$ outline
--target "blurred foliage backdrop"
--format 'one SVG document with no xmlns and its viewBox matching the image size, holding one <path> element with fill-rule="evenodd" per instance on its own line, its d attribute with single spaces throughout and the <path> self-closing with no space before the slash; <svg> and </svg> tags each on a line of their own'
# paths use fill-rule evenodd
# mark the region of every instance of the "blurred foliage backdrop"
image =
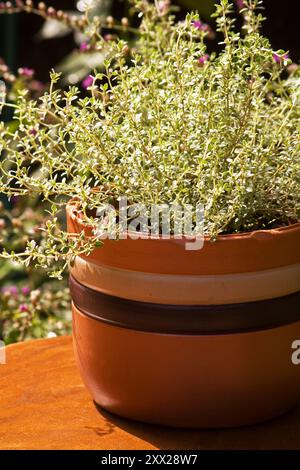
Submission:
<svg viewBox="0 0 300 470">
<path fill-rule="evenodd" d="M 74 39 L 72 33 L 65 34 L 61 29 L 52 25 L 42 31 L 43 20 L 33 15 L 21 14 L 0 16 L 0 56 L 4 58 L 14 71 L 19 66 L 25 66 L 35 69 L 37 78 L 43 81 L 48 80 L 48 71 L 55 65 L 60 64 L 63 60 L 74 48 Z M 265 10 L 267 19 L 264 25 L 264 32 L 271 39 L 274 49 L 280 49 L 289 50 L 294 61 L 298 62 L 300 58 L 300 47 L 299 20 L 300 4 L 299 0 L 264 0 Z M 179 6 L 181 10 L 178 15 L 183 17 L 188 10 L 198 10 L 204 21 L 208 21 L 216 0 L 173 0 L 172 3 Z M 127 16 L 129 7 L 127 0 L 97 0 L 99 13 L 106 15 L 111 14 L 117 18 Z M 69 10 L 76 10 L 76 6 L 81 1 L 67 0 L 53 0 L 46 3 L 58 9 Z"/>
</svg>

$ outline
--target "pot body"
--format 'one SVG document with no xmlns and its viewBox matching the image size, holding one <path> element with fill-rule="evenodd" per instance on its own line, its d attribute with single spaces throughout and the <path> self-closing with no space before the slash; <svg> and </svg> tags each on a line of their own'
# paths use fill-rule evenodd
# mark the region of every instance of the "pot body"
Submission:
<svg viewBox="0 0 300 470">
<path fill-rule="evenodd" d="M 105 241 L 103 248 L 98 248 L 88 257 L 78 257 L 71 271 L 71 291 L 73 302 L 73 332 L 75 355 L 83 379 L 94 400 L 102 407 L 123 417 L 150 423 L 179 427 L 225 427 L 252 424 L 272 418 L 288 410 L 298 403 L 300 395 L 300 367 L 292 363 L 292 345 L 300 336 L 300 223 L 290 227 L 222 237 L 215 244 L 205 240 L 203 249 L 198 251 L 184 251 L 184 240 L 139 239 L 135 240 Z M 90 232 L 82 222 L 75 202 L 67 207 L 69 233 Z"/>
<path fill-rule="evenodd" d="M 76 359 L 83 379 L 94 400 L 106 410 L 126 418 L 156 424 L 180 427 L 223 427 L 247 425 L 266 420 L 283 413 L 298 403 L 300 394 L 300 366 L 293 365 L 291 358 L 292 351 L 291 345 L 295 338 L 300 338 L 300 322 L 265 330 L 245 333 L 194 335 L 164 334 L 140 331 L 114 326 L 90 317 L 82 313 L 73 305 L 74 346 Z"/>
</svg>

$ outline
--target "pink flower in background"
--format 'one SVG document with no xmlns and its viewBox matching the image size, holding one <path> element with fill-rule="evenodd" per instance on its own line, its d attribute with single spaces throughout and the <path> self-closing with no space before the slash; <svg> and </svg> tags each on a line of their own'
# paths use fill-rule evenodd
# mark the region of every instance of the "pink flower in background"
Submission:
<svg viewBox="0 0 300 470">
<path fill-rule="evenodd" d="M 20 312 L 28 312 L 29 309 L 27 304 L 20 304 L 19 308 Z"/>
<path fill-rule="evenodd" d="M 86 77 L 82 82 L 82 87 L 86 89 L 92 85 L 94 80 L 94 77 L 93 77 L 90 75 Z"/>
<path fill-rule="evenodd" d="M 245 7 L 244 2 L 244 0 L 235 0 L 236 5 L 239 10 L 243 9 Z"/>
<path fill-rule="evenodd" d="M 273 59 L 275 63 L 280 63 L 278 64 L 282 63 L 282 61 L 289 59 L 289 55 L 287 53 L 282 56 L 279 55 L 275 53 L 273 55 Z"/>
<path fill-rule="evenodd" d="M 21 291 L 24 296 L 26 296 L 30 294 L 30 288 L 26 286 L 22 287 Z"/>
<path fill-rule="evenodd" d="M 193 25 L 196 29 L 201 30 L 203 25 L 203 24 L 200 20 L 196 20 L 192 22 Z"/>
<path fill-rule="evenodd" d="M 88 48 L 88 43 L 86 42 L 84 42 L 80 44 L 80 48 L 79 48 L 81 52 L 83 52 L 87 50 Z"/>
<path fill-rule="evenodd" d="M 26 78 L 32 78 L 34 74 L 34 70 L 27 67 L 23 67 L 25 68 L 19 68 L 18 71 L 19 75 L 20 75 Z"/>
<path fill-rule="evenodd" d="M 204 65 L 209 59 L 209 55 L 207 54 L 205 54 L 201 56 L 198 59 L 198 61 L 200 65 Z"/>
<path fill-rule="evenodd" d="M 196 28 L 194 29 L 200 30 L 206 33 L 207 33 L 207 37 L 208 39 L 212 39 L 215 37 L 215 33 L 212 28 L 208 24 L 204 23 L 203 24 L 200 20 L 196 20 L 192 22 L 192 25 Z"/>
<path fill-rule="evenodd" d="M 15 286 L 7 286 L 9 287 L 5 287 L 2 289 L 2 293 L 7 294 L 14 295 L 12 296 L 17 296 L 18 294 L 18 288 Z"/>
</svg>

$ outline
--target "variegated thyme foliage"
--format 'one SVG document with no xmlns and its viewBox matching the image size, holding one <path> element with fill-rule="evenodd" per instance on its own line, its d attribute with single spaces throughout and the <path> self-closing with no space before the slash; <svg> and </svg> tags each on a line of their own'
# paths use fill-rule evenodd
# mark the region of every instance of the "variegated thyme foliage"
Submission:
<svg viewBox="0 0 300 470">
<path fill-rule="evenodd" d="M 30 100 L 23 91 L 14 106 L 17 131 L 11 131 L 2 123 L 0 144 L 6 158 L 1 163 L 1 191 L 9 195 L 40 194 L 49 205 L 50 212 L 46 228 L 47 236 L 41 246 L 28 242 L 27 253 L 14 255 L 28 263 L 31 259 L 44 266 L 65 262 L 83 250 L 89 251 L 98 241 L 82 237 L 71 238 L 58 226 L 57 217 L 67 200 L 73 197 L 80 199 L 86 223 L 94 223 L 90 210 L 104 203 L 115 201 L 121 196 L 127 196 L 130 202 L 148 205 L 154 203 L 203 204 L 205 208 L 205 233 L 213 239 L 220 233 L 234 233 L 296 222 L 300 215 L 300 87 L 300 76 L 298 68 L 288 75 L 285 69 L 289 61 L 286 51 L 273 51 L 269 41 L 261 35 L 259 29 L 262 18 L 259 0 L 245 0 L 243 32 L 235 31 L 233 6 L 226 0 L 222 0 L 216 7 L 217 26 L 224 36 L 222 52 L 208 56 L 205 43 L 206 32 L 197 14 L 189 14 L 184 22 L 177 23 L 160 2 L 153 3 L 143 0 L 134 0 L 141 19 L 140 36 L 133 51 L 124 40 L 106 41 L 97 32 L 97 24 L 89 25 L 95 42 L 106 50 L 105 69 L 99 74 L 96 70 L 89 84 L 89 97 L 81 96 L 77 87 L 64 91 L 59 89 L 59 74 L 51 73 L 52 87 L 37 102 Z"/>
</svg>

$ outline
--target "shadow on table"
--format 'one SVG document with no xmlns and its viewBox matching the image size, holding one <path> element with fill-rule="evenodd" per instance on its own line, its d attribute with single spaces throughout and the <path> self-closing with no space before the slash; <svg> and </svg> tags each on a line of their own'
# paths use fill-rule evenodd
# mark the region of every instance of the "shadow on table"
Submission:
<svg viewBox="0 0 300 470">
<path fill-rule="evenodd" d="M 176 450 L 182 449 L 183 450 L 233 450 L 244 449 L 267 450 L 300 450 L 300 406 L 285 414 L 278 418 L 265 422 L 261 424 L 238 428 L 211 430 L 213 429 L 180 429 L 156 426 L 127 420 L 111 414 L 103 410 L 99 405 L 95 404 L 96 409 L 106 421 L 147 442 L 153 445 L 159 449 Z"/>
</svg>

